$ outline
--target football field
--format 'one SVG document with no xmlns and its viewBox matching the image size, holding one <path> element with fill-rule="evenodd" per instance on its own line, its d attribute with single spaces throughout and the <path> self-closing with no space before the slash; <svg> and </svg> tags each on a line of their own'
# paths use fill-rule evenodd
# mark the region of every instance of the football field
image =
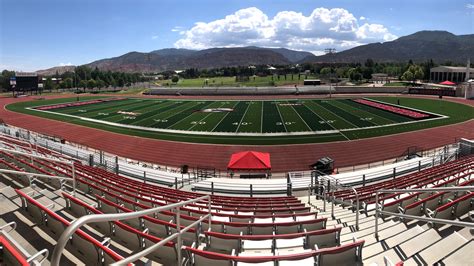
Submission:
<svg viewBox="0 0 474 266">
<path fill-rule="evenodd" d="M 438 118 L 442 116 L 418 110 L 411 110 L 425 115 L 422 119 L 408 116 L 404 114 L 361 103 L 353 99 L 307 99 L 301 100 L 233 101 L 175 100 L 143 99 L 136 98 L 114 98 L 103 101 L 99 100 L 66 103 L 58 105 L 41 106 L 32 109 L 43 112 L 49 112 L 75 118 L 127 128 L 161 132 L 171 132 L 193 134 L 224 135 L 245 135 L 252 136 L 265 135 L 270 136 L 320 134 L 342 134 L 346 131 L 368 128 L 377 128 L 408 123 L 415 123 L 422 120 Z M 370 104 L 381 104 L 386 108 L 394 106 L 387 103 L 370 100 Z M 396 107 L 402 111 L 411 109 Z"/>
<path fill-rule="evenodd" d="M 351 140 L 393 134 L 457 123 L 474 118 L 473 107 L 438 99 L 417 99 L 400 96 L 394 97 L 371 97 L 308 99 L 242 100 L 208 100 L 182 98 L 166 99 L 135 97 L 82 96 L 73 98 L 39 99 L 11 104 L 7 106 L 9 110 L 117 133 L 165 140 L 201 143 L 262 145 L 283 144 L 314 143 Z"/>
</svg>

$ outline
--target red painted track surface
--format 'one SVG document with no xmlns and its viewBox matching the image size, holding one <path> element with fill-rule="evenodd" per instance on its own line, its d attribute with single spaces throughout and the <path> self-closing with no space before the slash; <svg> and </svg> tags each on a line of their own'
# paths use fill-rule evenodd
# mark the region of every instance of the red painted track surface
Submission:
<svg viewBox="0 0 474 266">
<path fill-rule="evenodd" d="M 396 157 L 401 155 L 409 146 L 417 146 L 423 149 L 431 149 L 454 142 L 455 138 L 461 137 L 474 139 L 474 120 L 454 125 L 441 127 L 394 135 L 358 140 L 317 144 L 279 145 L 263 146 L 237 145 L 194 144 L 150 139 L 119 134 L 53 120 L 12 112 L 1 108 L 0 117 L 5 123 L 44 134 L 63 137 L 68 141 L 80 144 L 128 158 L 171 166 L 178 166 L 182 165 L 214 167 L 218 169 L 225 169 L 232 153 L 245 150 L 253 150 L 271 153 L 271 161 L 274 172 L 281 172 L 297 170 L 307 170 L 309 166 L 322 156 L 331 156 L 336 161 L 336 167 L 343 167 L 368 163 Z M 19 99 L 7 98 L 0 98 L 0 107 L 14 102 L 30 100 L 36 97 L 27 97 Z M 444 99 L 474 106 L 474 101 L 450 98 Z M 204 97 L 218 99 L 223 97 Z M 65 96 L 52 96 L 56 97 L 67 97 Z"/>
</svg>

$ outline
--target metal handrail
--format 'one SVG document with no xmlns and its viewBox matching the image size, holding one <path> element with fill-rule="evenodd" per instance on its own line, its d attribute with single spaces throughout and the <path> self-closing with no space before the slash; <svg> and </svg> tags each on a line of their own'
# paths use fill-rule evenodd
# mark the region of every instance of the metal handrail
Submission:
<svg viewBox="0 0 474 266">
<path fill-rule="evenodd" d="M 35 173 L 25 172 L 13 170 L 4 169 L 0 169 L 0 173 L 14 174 L 19 175 L 24 175 L 28 177 L 30 185 L 34 182 L 35 179 L 31 180 L 31 178 L 38 177 L 48 178 L 64 180 L 68 181 L 71 180 L 74 184 L 74 179 L 73 179 L 69 177 L 58 176 L 41 174 Z M 62 185 L 61 183 L 61 187 L 62 189 Z"/>
<path fill-rule="evenodd" d="M 118 221 L 140 217 L 154 213 L 176 208 L 177 210 L 177 232 L 144 250 L 120 261 L 120 262 L 115 263 L 115 265 L 133 262 L 142 257 L 148 254 L 175 238 L 178 238 L 178 244 L 177 252 L 179 261 L 181 258 L 181 250 L 179 247 L 181 239 L 181 234 L 187 231 L 192 227 L 190 225 L 181 230 L 180 225 L 180 212 L 178 208 L 184 205 L 207 199 L 208 201 L 208 205 L 209 213 L 201 217 L 198 221 L 194 222 L 195 224 L 208 218 L 209 228 L 211 228 L 211 195 L 207 195 L 185 201 L 163 206 L 143 210 L 134 212 L 107 214 L 94 214 L 83 216 L 76 220 L 67 227 L 58 240 L 51 259 L 51 265 L 60 265 L 60 261 L 62 253 L 68 241 L 75 231 L 85 224 L 95 222 L 101 222 Z"/>
<path fill-rule="evenodd" d="M 466 186 L 462 187 L 456 187 L 434 188 L 412 189 L 382 189 L 376 191 L 375 202 L 376 205 L 375 210 L 375 231 L 374 235 L 378 240 L 378 222 L 379 214 L 384 214 L 402 218 L 405 218 L 422 221 L 434 223 L 438 223 L 454 225 L 474 228 L 474 223 L 466 222 L 454 221 L 445 219 L 431 218 L 404 214 L 385 211 L 380 210 L 379 201 L 379 193 L 397 193 L 420 192 L 433 192 L 456 191 L 474 191 L 474 186 Z"/>
<path fill-rule="evenodd" d="M 75 196 L 76 190 L 76 180 L 75 175 L 76 177 L 75 170 L 74 161 L 65 161 L 47 157 L 43 156 L 40 156 L 32 154 L 17 151 L 8 149 L 0 148 L 0 151 L 9 152 L 9 153 L 18 154 L 31 157 L 32 158 L 38 158 L 44 160 L 55 162 L 63 163 L 71 165 L 72 178 L 73 186 L 73 196 Z M 42 175 L 38 174 L 35 176 L 42 177 L 40 176 Z M 53 176 L 49 176 L 47 177 L 51 177 Z"/>
<path fill-rule="evenodd" d="M 5 233 L 7 233 L 7 231 L 4 232 L 5 229 L 4 228 L 10 227 L 10 230 L 8 232 L 16 229 L 17 225 L 15 221 L 11 221 L 13 222 L 10 222 L 1 226 L 0 227 L 0 234 Z"/>
<path fill-rule="evenodd" d="M 69 163 L 71 162 L 52 158 L 51 158 L 43 156 L 36 155 L 31 153 L 27 153 L 14 150 L 2 148 L 0 148 L 0 151 L 2 151 L 17 154 L 23 155 L 25 156 L 37 158 L 51 161 L 55 162 L 64 163 Z"/>
<path fill-rule="evenodd" d="M 331 215 L 334 220 L 335 218 L 334 211 L 334 207 L 336 199 L 335 194 L 334 194 L 337 189 L 341 188 L 345 189 L 348 187 L 344 187 L 341 183 L 340 185 L 339 180 L 335 179 L 327 179 L 331 181 L 332 181 L 331 185 L 332 185 L 334 189 L 333 188 L 331 192 L 332 194 L 331 199 L 332 203 L 331 208 Z M 356 211 L 356 223 L 355 228 L 357 232 L 359 229 L 359 214 L 360 208 L 359 199 L 359 195 L 357 191 L 353 186 L 349 188 L 353 190 L 356 197 L 356 207 L 355 205 Z M 354 208 L 354 204 L 350 203 Z M 338 201 L 343 203 L 345 202 L 343 201 Z"/>
<path fill-rule="evenodd" d="M 320 187 L 325 188 L 325 186 L 321 184 L 312 184 L 308 185 L 308 204 L 310 204 L 310 196 L 312 195 L 311 192 L 313 188 Z M 326 192 L 324 191 L 323 195 L 322 193 L 323 201 L 323 211 L 326 212 Z M 314 195 L 317 197 L 321 197 L 321 195 L 317 194 Z"/>
<path fill-rule="evenodd" d="M 355 228 L 356 226 L 356 231 L 360 230 L 359 229 L 359 196 L 356 189 L 353 187 L 350 188 L 354 191 L 354 192 L 356 196 L 356 224 Z"/>
</svg>

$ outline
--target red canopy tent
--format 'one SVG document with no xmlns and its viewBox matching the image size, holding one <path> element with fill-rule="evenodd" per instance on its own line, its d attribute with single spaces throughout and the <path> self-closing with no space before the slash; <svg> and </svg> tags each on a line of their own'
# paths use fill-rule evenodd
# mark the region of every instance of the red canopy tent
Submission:
<svg viewBox="0 0 474 266">
<path fill-rule="evenodd" d="M 270 155 L 269 153 L 258 152 L 254 151 L 245 151 L 232 154 L 231 158 L 227 166 L 228 170 L 237 171 L 264 171 L 271 170 Z"/>
<path fill-rule="evenodd" d="M 438 84 L 443 85 L 448 85 L 452 86 L 457 84 L 455 83 L 447 80 L 445 81 L 444 81 Z"/>
</svg>

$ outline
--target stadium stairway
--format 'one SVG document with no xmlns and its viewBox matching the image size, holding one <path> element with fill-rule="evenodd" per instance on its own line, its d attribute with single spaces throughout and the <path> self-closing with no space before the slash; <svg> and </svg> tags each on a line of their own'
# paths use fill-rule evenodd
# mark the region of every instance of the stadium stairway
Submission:
<svg viewBox="0 0 474 266">
<path fill-rule="evenodd" d="M 375 214 L 365 215 L 361 213 L 359 223 L 359 231 L 354 230 L 356 225 L 354 212 L 349 208 L 334 204 L 334 211 L 335 219 L 328 219 L 327 226 L 342 226 L 340 239 L 341 245 L 347 243 L 351 242 L 353 237 L 365 240 L 362 256 L 364 265 L 385 265 L 384 257 L 388 258 L 391 262 L 396 263 L 403 261 L 405 265 L 432 265 L 436 263 L 443 265 L 472 265 L 474 262 L 474 254 L 471 252 L 463 253 L 463 251 L 473 247 L 474 236 L 474 232 L 467 228 L 445 225 L 437 229 L 432 228 L 427 223 L 414 221 L 404 223 L 395 217 L 379 218 L 379 227 L 378 238 L 375 237 Z M 322 212 L 324 204 L 322 200 L 311 198 L 310 205 L 313 210 L 317 210 L 319 215 L 329 217 L 331 217 L 331 203 L 326 203 L 326 212 Z M 460 220 L 467 220 L 468 213 Z M 302 197 L 301 201 L 307 201 L 307 197 Z"/>
</svg>

